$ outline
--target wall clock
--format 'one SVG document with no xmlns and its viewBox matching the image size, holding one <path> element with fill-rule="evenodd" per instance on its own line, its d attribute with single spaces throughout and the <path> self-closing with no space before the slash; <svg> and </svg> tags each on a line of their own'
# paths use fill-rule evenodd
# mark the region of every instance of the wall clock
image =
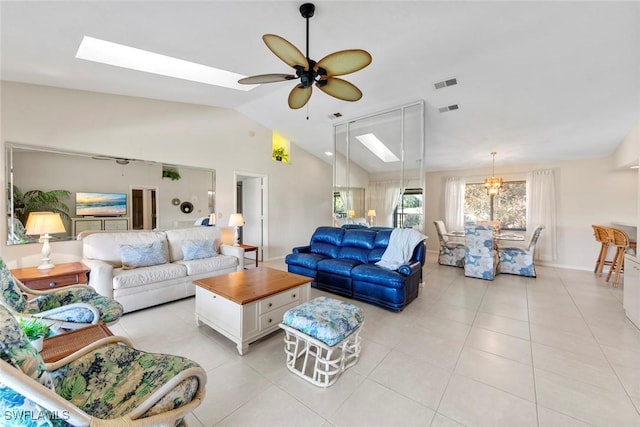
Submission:
<svg viewBox="0 0 640 427">
<path fill-rule="evenodd" d="M 180 204 L 180 211 L 186 214 L 193 212 L 194 207 L 192 203 L 188 202 L 184 202 Z"/>
</svg>

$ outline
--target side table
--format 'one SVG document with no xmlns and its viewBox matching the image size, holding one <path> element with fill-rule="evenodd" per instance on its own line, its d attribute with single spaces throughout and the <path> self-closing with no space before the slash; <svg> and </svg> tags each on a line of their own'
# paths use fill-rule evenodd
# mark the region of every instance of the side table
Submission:
<svg viewBox="0 0 640 427">
<path fill-rule="evenodd" d="M 25 286 L 35 290 L 44 290 L 56 288 L 77 284 L 84 284 L 88 283 L 88 274 L 91 270 L 80 262 L 73 262 L 71 263 L 64 263 L 55 265 L 52 269 L 46 270 L 39 270 L 35 267 L 20 268 L 11 270 L 12 275 L 20 280 Z"/>
<path fill-rule="evenodd" d="M 113 335 L 106 325 L 100 321 L 100 323 L 83 328 L 68 332 L 48 338 L 43 341 L 43 348 L 40 353 L 45 363 L 51 363 L 60 360 L 69 355 L 102 338 Z"/>
<path fill-rule="evenodd" d="M 258 257 L 259 252 L 258 251 L 259 247 L 257 246 L 250 245 L 244 244 L 239 244 L 238 246 L 243 248 L 245 252 L 256 252 L 255 259 L 256 269 L 258 266 L 258 261 L 259 255 Z"/>
</svg>

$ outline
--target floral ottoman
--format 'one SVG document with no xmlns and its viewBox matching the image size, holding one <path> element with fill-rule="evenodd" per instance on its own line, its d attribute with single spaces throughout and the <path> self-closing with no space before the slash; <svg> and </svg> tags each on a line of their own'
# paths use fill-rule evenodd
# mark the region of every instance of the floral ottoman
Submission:
<svg viewBox="0 0 640 427">
<path fill-rule="evenodd" d="M 361 348 L 361 340 L 359 333 L 364 321 L 362 310 L 357 306 L 341 301 L 325 297 L 319 297 L 289 310 L 283 315 L 283 322 L 279 325 L 285 332 L 285 351 L 287 358 L 286 363 L 289 370 L 315 385 L 322 387 L 327 387 L 335 383 L 343 371 L 357 363 Z"/>
</svg>

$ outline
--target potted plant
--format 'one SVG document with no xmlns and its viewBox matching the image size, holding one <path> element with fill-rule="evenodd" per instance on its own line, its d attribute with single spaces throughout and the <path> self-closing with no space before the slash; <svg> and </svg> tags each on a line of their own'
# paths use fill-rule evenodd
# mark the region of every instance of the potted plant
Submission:
<svg viewBox="0 0 640 427">
<path fill-rule="evenodd" d="M 272 150 L 272 157 L 277 161 L 281 161 L 288 162 L 288 155 L 284 147 L 277 147 Z"/>
<path fill-rule="evenodd" d="M 43 341 L 50 333 L 51 329 L 51 325 L 39 319 L 35 318 L 28 318 L 30 319 L 20 318 L 20 325 L 25 334 L 31 343 L 38 352 L 42 350 L 43 345 Z"/>
<path fill-rule="evenodd" d="M 13 205 L 15 216 L 25 225 L 30 212 L 36 212 L 47 211 L 59 213 L 64 220 L 70 221 L 69 208 L 61 199 L 70 198 L 70 192 L 66 190 L 54 190 L 50 191 L 34 190 L 29 190 L 24 193 L 14 184 L 13 189 L 14 201 Z"/>
<path fill-rule="evenodd" d="M 169 178 L 173 181 L 179 180 L 181 177 L 177 169 L 171 168 L 164 168 L 162 172 L 162 178 Z"/>
</svg>

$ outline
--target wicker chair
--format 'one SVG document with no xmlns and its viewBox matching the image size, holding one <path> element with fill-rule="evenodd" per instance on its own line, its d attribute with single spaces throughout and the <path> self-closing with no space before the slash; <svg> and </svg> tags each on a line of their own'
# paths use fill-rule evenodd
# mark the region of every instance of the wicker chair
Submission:
<svg viewBox="0 0 640 427">
<path fill-rule="evenodd" d="M 440 220 L 434 221 L 440 244 L 439 256 L 438 261 L 440 265 L 446 265 L 460 267 L 464 267 L 465 255 L 465 246 L 464 242 L 456 241 L 455 238 L 451 238 L 445 234 L 447 234 L 446 228 L 444 222 Z"/>
<path fill-rule="evenodd" d="M 182 425 L 184 417 L 201 403 L 205 393 L 206 373 L 197 363 L 183 357 L 142 352 L 133 348 L 127 339 L 119 337 L 106 337 L 54 363 L 46 364 L 21 330 L 17 320 L 5 307 L 0 306 L 0 406 L 4 409 L 3 418 L 8 425 L 58 426 L 62 425 L 83 426 L 169 426 Z"/>
<path fill-rule="evenodd" d="M 612 266 L 612 261 L 606 259 L 610 243 L 610 237 L 606 227 L 601 226 L 597 225 L 592 225 L 593 230 L 596 241 L 600 243 L 601 245 L 600 251 L 594 268 L 594 273 L 602 276 L 604 265 Z"/>
<path fill-rule="evenodd" d="M 535 249 L 536 244 L 541 232 L 545 227 L 539 224 L 533 231 L 529 238 L 528 242 L 523 246 L 518 246 L 502 247 L 498 248 L 499 261 L 498 270 L 501 273 L 519 275 L 529 277 L 536 277 L 534 257 Z"/>
<path fill-rule="evenodd" d="M 107 325 L 117 323 L 123 312 L 123 306 L 116 301 L 100 295 L 92 287 L 85 285 L 66 286 L 62 288 L 46 291 L 39 291 L 28 288 L 13 276 L 2 259 L 0 259 L 0 303 L 12 312 L 14 316 L 27 317 L 38 317 L 59 328 L 70 329 L 76 329 L 103 321 Z"/>
<path fill-rule="evenodd" d="M 609 236 L 609 245 L 616 248 L 616 252 L 607 275 L 606 280 L 608 282 L 613 272 L 615 272 L 613 283 L 614 288 L 618 285 L 620 274 L 624 268 L 624 256 L 626 252 L 630 247 L 629 239 L 626 233 L 618 228 L 608 227 L 607 232 Z"/>
</svg>

